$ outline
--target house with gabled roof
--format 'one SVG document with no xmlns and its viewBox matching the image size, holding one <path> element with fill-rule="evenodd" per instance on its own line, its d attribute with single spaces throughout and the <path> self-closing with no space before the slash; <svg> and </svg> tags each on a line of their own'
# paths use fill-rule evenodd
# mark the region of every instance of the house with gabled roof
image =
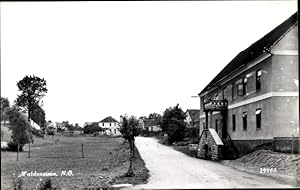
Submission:
<svg viewBox="0 0 300 190">
<path fill-rule="evenodd" d="M 153 119 L 149 119 L 148 122 L 147 120 L 145 125 L 148 130 L 148 131 L 153 132 L 157 132 L 162 131 L 161 124 L 161 120 L 159 118 L 155 118 Z"/>
<path fill-rule="evenodd" d="M 296 13 L 246 49 L 241 52 L 221 70 L 203 90 L 198 94 L 200 98 L 200 140 L 198 148 L 198 157 L 217 160 L 227 157 L 238 157 L 248 153 L 260 147 L 268 147 L 275 151 L 281 151 L 299 153 L 299 146 L 292 146 L 296 140 L 300 145 L 299 112 L 299 88 L 298 84 L 299 78 L 298 20 L 298 11 Z"/>
<path fill-rule="evenodd" d="M 108 135 L 112 135 L 116 136 L 117 135 L 121 135 L 120 130 L 119 132 L 120 123 L 121 122 L 119 122 L 115 119 L 112 117 L 110 116 L 105 118 L 99 122 L 99 127 L 100 127 L 104 129 L 104 132 L 103 133 Z"/>
<path fill-rule="evenodd" d="M 200 113 L 200 109 L 187 109 L 185 113 L 186 113 L 186 117 L 185 121 L 188 125 L 188 127 L 199 127 Z"/>
</svg>

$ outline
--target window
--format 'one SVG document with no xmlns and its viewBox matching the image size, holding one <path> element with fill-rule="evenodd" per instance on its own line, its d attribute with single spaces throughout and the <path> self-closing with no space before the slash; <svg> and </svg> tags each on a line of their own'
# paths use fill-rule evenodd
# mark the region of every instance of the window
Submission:
<svg viewBox="0 0 300 190">
<path fill-rule="evenodd" d="M 243 112 L 242 116 L 243 124 L 243 130 L 247 130 L 247 112 Z"/>
<path fill-rule="evenodd" d="M 110 125 L 111 127 L 111 122 Z"/>
<path fill-rule="evenodd" d="M 223 89 L 223 99 L 226 100 L 227 100 L 227 87 Z"/>
<path fill-rule="evenodd" d="M 243 80 L 243 95 L 246 95 L 247 93 L 247 78 L 246 76 Z"/>
<path fill-rule="evenodd" d="M 235 131 L 236 129 L 236 118 L 234 113 L 232 116 L 232 131 Z"/>
<path fill-rule="evenodd" d="M 259 69 L 256 73 L 256 90 L 260 90 L 261 88 L 261 79 L 262 71 L 260 70 Z"/>
<path fill-rule="evenodd" d="M 104 126 L 104 123 L 102 123 L 102 126 Z"/>
<path fill-rule="evenodd" d="M 232 86 L 232 100 L 236 99 L 237 93 L 237 88 L 236 84 L 233 83 Z"/>
<path fill-rule="evenodd" d="M 261 129 L 261 109 L 256 109 L 255 116 L 256 114 L 256 129 Z"/>
<path fill-rule="evenodd" d="M 238 87 L 237 91 L 238 89 L 238 94 L 239 96 L 243 96 L 244 90 L 243 86 L 244 88 L 243 84 L 238 84 L 237 89 Z"/>
<path fill-rule="evenodd" d="M 218 119 L 216 119 L 215 122 L 215 127 L 217 134 L 218 132 Z"/>
</svg>

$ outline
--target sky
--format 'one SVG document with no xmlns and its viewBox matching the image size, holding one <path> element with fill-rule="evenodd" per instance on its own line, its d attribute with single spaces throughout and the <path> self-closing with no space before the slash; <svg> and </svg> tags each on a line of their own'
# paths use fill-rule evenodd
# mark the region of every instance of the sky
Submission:
<svg viewBox="0 0 300 190">
<path fill-rule="evenodd" d="M 70 123 L 82 125 L 86 122 L 100 121 L 106 117 L 111 116 L 118 120 L 121 115 L 147 116 L 154 112 L 162 114 L 166 109 L 177 104 L 184 110 L 189 109 L 200 109 L 200 99 L 194 97 L 240 52 L 262 37 L 284 21 L 297 11 L 297 0 L 282 1 L 171 1 L 107 2 L 1 2 L 1 97 L 7 97 L 12 104 L 19 93 L 16 83 L 27 75 L 34 75 L 46 79 L 48 92 L 43 99 L 46 120 L 60 122 L 68 120 Z"/>
</svg>

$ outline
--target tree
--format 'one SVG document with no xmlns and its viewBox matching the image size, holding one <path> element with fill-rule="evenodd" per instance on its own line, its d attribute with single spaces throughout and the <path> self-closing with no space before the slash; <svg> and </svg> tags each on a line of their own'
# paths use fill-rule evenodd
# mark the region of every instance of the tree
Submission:
<svg viewBox="0 0 300 190">
<path fill-rule="evenodd" d="M 134 174 L 133 170 L 132 169 L 132 161 L 134 157 L 134 147 L 135 147 L 134 143 L 135 137 L 139 135 L 140 131 L 139 123 L 136 117 L 132 116 L 128 118 L 126 115 L 123 118 L 123 122 L 120 128 L 120 133 L 121 133 L 123 138 L 129 142 L 131 154 L 130 161 L 130 166 L 126 174 L 126 176 L 133 176 Z"/>
<path fill-rule="evenodd" d="M 74 126 L 74 129 L 77 130 L 81 130 L 81 128 L 77 122 Z"/>
<path fill-rule="evenodd" d="M 24 145 L 24 144 L 28 143 L 32 140 L 32 136 L 30 132 L 31 130 L 31 126 L 29 122 L 27 120 L 25 116 L 21 113 L 20 114 L 19 109 L 14 106 L 5 109 L 5 114 L 10 123 L 10 130 L 12 131 L 12 135 L 11 137 L 13 141 L 13 143 L 18 144 L 20 144 L 21 152 Z"/>
<path fill-rule="evenodd" d="M 171 144 L 176 141 L 182 140 L 184 138 L 184 134 L 186 126 L 185 122 L 184 121 L 186 117 L 186 115 L 184 111 L 179 107 L 179 104 L 176 105 L 176 106 L 168 108 L 164 112 L 162 120 L 162 131 L 168 134 L 168 140 L 170 144 Z"/>
<path fill-rule="evenodd" d="M 93 134 L 97 132 L 104 131 L 104 129 L 100 127 L 99 127 L 97 122 L 95 122 L 89 125 L 84 126 L 83 130 L 84 134 Z"/>
<path fill-rule="evenodd" d="M 74 128 L 73 124 L 69 124 L 69 121 L 63 121 L 63 123 L 66 129 L 70 131 L 74 130 Z"/>
<path fill-rule="evenodd" d="M 44 97 L 48 90 L 47 91 L 46 84 L 46 80 L 42 78 L 42 79 L 33 75 L 34 76 L 27 76 L 27 74 L 24 78 L 17 83 L 17 86 L 21 94 L 17 96 L 16 103 L 19 106 L 28 112 L 28 121 L 30 121 L 32 112 L 34 108 L 35 105 L 39 105 L 40 100 Z"/>
<path fill-rule="evenodd" d="M 27 76 L 27 74 L 24 78 L 17 83 L 17 86 L 21 94 L 17 96 L 16 103 L 19 107 L 23 108 L 24 110 L 28 112 L 28 121 L 30 121 L 32 112 L 35 105 L 39 105 L 39 103 L 42 97 L 44 97 L 47 92 L 46 84 L 46 80 L 42 78 L 42 79 L 33 75 L 34 76 Z M 30 141 L 29 143 L 29 159 L 30 157 Z M 32 131 L 29 132 L 32 133 Z"/>
<path fill-rule="evenodd" d="M 10 106 L 10 104 L 8 98 L 1 97 L 1 121 L 4 121 L 4 126 L 5 124 L 5 122 L 6 120 L 4 112 L 5 108 L 11 107 Z"/>
</svg>

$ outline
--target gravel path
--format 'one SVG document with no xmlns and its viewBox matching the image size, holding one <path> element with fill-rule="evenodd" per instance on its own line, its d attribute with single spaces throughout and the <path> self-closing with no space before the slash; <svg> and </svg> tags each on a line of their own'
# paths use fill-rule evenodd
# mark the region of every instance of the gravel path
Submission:
<svg viewBox="0 0 300 190">
<path fill-rule="evenodd" d="M 136 137 L 136 146 L 147 167 L 150 171 L 150 177 L 148 183 L 144 185 L 135 186 L 134 189 L 143 189 L 167 188 L 178 189 L 183 188 L 187 189 L 198 188 L 268 188 L 293 187 L 282 183 L 271 178 L 240 171 L 230 167 L 222 165 L 223 164 L 217 162 L 199 159 L 190 157 L 169 147 L 159 144 L 156 139 L 144 137 Z"/>
</svg>

